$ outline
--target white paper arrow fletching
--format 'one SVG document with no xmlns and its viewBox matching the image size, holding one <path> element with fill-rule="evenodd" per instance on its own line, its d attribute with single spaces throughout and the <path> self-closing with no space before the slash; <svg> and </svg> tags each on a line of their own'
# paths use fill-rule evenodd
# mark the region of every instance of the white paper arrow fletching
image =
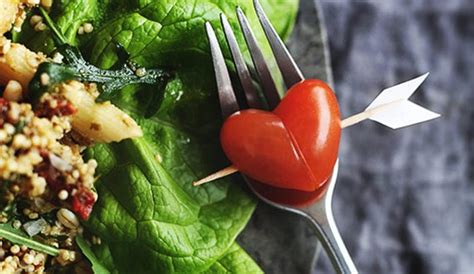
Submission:
<svg viewBox="0 0 474 274">
<path fill-rule="evenodd" d="M 386 104 L 396 101 L 401 100 L 408 100 L 411 96 L 425 80 L 428 77 L 429 73 L 423 75 L 416 78 L 399 84 L 383 90 L 372 102 L 366 109 L 367 110 Z"/>
<path fill-rule="evenodd" d="M 419 77 L 386 89 L 382 91 L 366 109 L 365 112 L 369 115 L 369 119 L 373 120 L 393 129 L 397 129 L 403 127 L 412 125 L 437 118 L 440 114 L 433 112 L 414 103 L 409 101 L 410 96 L 414 93 L 427 77 L 429 73 L 427 73 Z"/>
<path fill-rule="evenodd" d="M 407 100 L 403 100 L 398 102 L 394 104 L 389 105 L 382 111 L 375 112 L 369 119 L 373 120 L 393 129 L 396 129 L 408 126 L 427 121 L 433 119 L 438 118 L 440 115 L 416 104 Z"/>
</svg>

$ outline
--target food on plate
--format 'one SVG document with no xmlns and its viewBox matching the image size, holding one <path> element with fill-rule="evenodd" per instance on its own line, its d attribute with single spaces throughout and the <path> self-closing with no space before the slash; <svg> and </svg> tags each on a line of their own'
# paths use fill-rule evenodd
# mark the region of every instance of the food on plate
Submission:
<svg viewBox="0 0 474 274">
<path fill-rule="evenodd" d="M 11 42 L 7 37 L 0 37 L 0 84 L 2 84 L 0 104 L 0 205 L 2 209 L 0 217 L 0 272 L 5 273 L 34 272 L 54 271 L 59 267 L 66 269 L 88 267 L 75 241 L 84 234 L 80 221 L 88 219 L 98 196 L 94 188 L 95 174 L 97 163 L 94 159 L 84 160 L 81 153 L 91 143 L 117 141 L 142 135 L 141 129 L 131 117 L 108 102 L 99 103 L 94 101 L 98 94 L 95 83 L 81 83 L 73 80 L 49 87 L 48 91 L 39 95 L 37 100 L 30 100 L 33 91 L 29 88 L 37 74 L 38 85 L 48 86 L 51 75 L 37 71 L 40 64 L 52 62 L 46 55 L 28 50 L 24 45 Z"/>
<path fill-rule="evenodd" d="M 34 53 L 21 44 L 13 43 L 8 39 L 4 37 L 0 37 L 0 51 L 2 55 L 2 59 L 0 61 L 0 83 L 5 86 L 9 81 L 14 80 L 21 84 L 22 90 L 26 91 L 26 90 L 36 71 L 40 63 L 45 62 L 47 59 L 45 55 L 41 53 Z"/>
<path fill-rule="evenodd" d="M 93 160 L 84 161 L 80 153 L 80 145 L 68 145 L 62 142 L 71 131 L 71 118 L 77 110 L 67 99 L 55 94 L 45 94 L 35 106 L 28 103 L 11 101 L 0 97 L 0 205 L 2 209 L 0 220 L 1 256 L 0 270 L 5 273 L 15 273 L 19 271 L 32 272 L 43 272 L 49 264 L 67 265 L 79 259 L 78 251 L 73 244 L 74 239 L 81 229 L 79 219 L 87 219 L 97 198 L 97 194 L 93 189 L 94 175 L 97 162 Z M 7 85 L 3 93 L 9 92 L 12 87 Z M 36 240 L 31 241 L 30 237 Z"/>
<path fill-rule="evenodd" d="M 17 20 L 19 9 L 20 0 L 5 0 L 0 2 L 0 35 L 2 35 L 11 29 L 16 20 Z"/>
<path fill-rule="evenodd" d="M 331 174 L 337 159 L 341 130 L 338 103 L 334 92 L 323 82 L 319 80 L 305 80 L 294 85 L 276 108 L 271 112 L 259 110 L 243 110 L 232 115 L 224 122 L 220 136 L 223 149 L 229 159 L 241 172 L 258 181 L 274 187 L 312 192 L 323 186 Z"/>
<path fill-rule="evenodd" d="M 80 132 L 82 136 L 99 143 L 104 143 L 117 142 L 126 139 L 140 137 L 143 135 L 142 130 L 134 120 L 129 116 L 108 101 L 99 103 L 95 101 L 99 95 L 96 85 L 87 85 L 74 80 L 69 82 L 61 84 L 57 87 L 58 93 L 71 102 L 79 110 L 73 114 L 71 123 L 73 128 Z"/>
<path fill-rule="evenodd" d="M 219 147 L 218 133 L 220 124 L 213 75 L 203 25 L 205 21 L 218 22 L 220 13 L 228 13 L 231 18 L 235 5 L 251 11 L 252 4 L 249 0 L 217 1 L 116 1 L 62 0 L 48 1 L 9 0 L 0 2 L 0 189 L 0 272 L 97 273 L 262 273 L 257 263 L 234 241 L 251 216 L 256 204 L 255 199 L 228 178 L 219 186 L 210 185 L 200 189 L 190 187 L 188 183 L 220 166 L 224 159 Z M 291 31 L 298 5 L 296 0 L 265 0 L 264 5 L 272 8 L 269 14 L 281 35 L 286 37 Z M 264 32 L 257 32 L 257 39 L 264 40 Z M 258 22 L 254 14 L 250 19 L 254 23 Z"/>
</svg>

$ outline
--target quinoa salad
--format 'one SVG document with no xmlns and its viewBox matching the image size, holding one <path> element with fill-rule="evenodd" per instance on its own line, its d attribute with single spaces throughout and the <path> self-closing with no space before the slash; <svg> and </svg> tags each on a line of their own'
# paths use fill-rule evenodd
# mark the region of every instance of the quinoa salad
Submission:
<svg viewBox="0 0 474 274">
<path fill-rule="evenodd" d="M 46 10 L 51 9 L 52 1 L 26 0 L 2 0 L 0 4 L 0 212 L 0 273 L 93 273 L 91 265 L 79 246 L 79 240 L 85 249 L 92 245 L 100 245 L 101 239 L 91 233 L 85 232 L 81 222 L 88 219 L 98 196 L 95 187 L 97 160 L 83 158 L 83 152 L 90 144 L 114 142 L 143 135 L 141 129 L 132 118 L 107 101 L 100 103 L 95 102 L 99 94 L 95 83 L 72 80 L 51 84 L 48 72 L 38 73 L 38 67 L 43 63 L 62 64 L 64 56 L 58 53 L 52 56 L 30 50 L 24 44 L 12 42 L 12 31 L 21 32 L 22 24 L 29 24 L 34 31 L 40 33 L 47 29 L 42 16 L 33 13 L 33 9 L 40 7 Z M 29 94 L 35 76 L 38 85 L 46 88 L 35 98 Z M 78 34 L 89 33 L 94 28 L 87 22 L 78 30 Z"/>
</svg>

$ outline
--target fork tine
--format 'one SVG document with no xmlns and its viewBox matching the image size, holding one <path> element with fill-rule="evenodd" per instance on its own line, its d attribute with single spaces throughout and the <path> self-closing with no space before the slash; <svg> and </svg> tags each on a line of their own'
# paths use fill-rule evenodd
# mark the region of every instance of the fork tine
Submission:
<svg viewBox="0 0 474 274">
<path fill-rule="evenodd" d="M 287 88 L 289 88 L 300 81 L 304 80 L 304 76 L 281 39 L 270 22 L 258 0 L 254 0 L 254 5 L 257 15 L 271 47 L 278 65 L 282 74 L 284 80 Z"/>
<path fill-rule="evenodd" d="M 274 82 L 267 64 L 266 63 L 262 52 L 250 27 L 247 19 L 240 7 L 237 7 L 237 13 L 240 25 L 252 57 L 252 59 L 259 77 L 263 90 L 265 96 L 270 109 L 274 109 L 280 101 L 280 97 Z"/>
<path fill-rule="evenodd" d="M 225 15 L 221 13 L 221 21 L 229 47 L 230 48 L 236 69 L 249 107 L 252 108 L 262 108 L 261 102 L 260 102 L 255 88 L 252 82 L 252 79 L 249 71 L 236 40 L 235 35 Z"/>
<path fill-rule="evenodd" d="M 219 43 L 213 28 L 209 21 L 205 23 L 206 30 L 210 45 L 211 52 L 217 85 L 218 91 L 221 110 L 223 118 L 225 119 L 229 116 L 235 112 L 239 110 L 238 103 L 233 90 L 232 85 L 222 52 L 220 48 Z"/>
</svg>

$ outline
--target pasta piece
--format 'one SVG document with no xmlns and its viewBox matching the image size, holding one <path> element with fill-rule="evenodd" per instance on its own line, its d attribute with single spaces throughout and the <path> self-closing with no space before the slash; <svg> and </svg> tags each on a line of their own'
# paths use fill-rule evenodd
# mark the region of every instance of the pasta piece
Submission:
<svg viewBox="0 0 474 274">
<path fill-rule="evenodd" d="M 15 22 L 17 15 L 20 1 L 18 0 L 1 0 L 0 3 L 0 36 L 2 36 L 11 29 L 13 23 Z"/>
<path fill-rule="evenodd" d="M 62 84 L 59 88 L 61 94 L 73 104 L 77 111 L 72 118 L 72 125 L 73 129 L 83 136 L 95 142 L 103 143 L 116 142 L 130 138 L 141 137 L 143 134 L 141 129 L 131 117 L 121 110 L 109 102 L 100 103 L 96 103 L 94 93 L 90 90 L 82 83 L 76 81 L 72 81 L 66 84 Z"/>
<path fill-rule="evenodd" d="M 5 85 L 11 80 L 16 80 L 23 86 L 23 90 L 27 90 L 29 83 L 33 77 L 40 63 L 46 61 L 46 57 L 41 54 L 34 53 L 21 44 L 12 43 L 4 37 L 0 37 L 0 84 Z"/>
</svg>

